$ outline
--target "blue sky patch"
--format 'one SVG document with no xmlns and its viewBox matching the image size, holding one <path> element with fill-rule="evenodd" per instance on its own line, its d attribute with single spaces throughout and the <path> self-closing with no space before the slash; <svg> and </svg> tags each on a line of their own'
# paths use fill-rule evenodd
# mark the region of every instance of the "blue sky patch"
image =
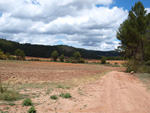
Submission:
<svg viewBox="0 0 150 113">
<path fill-rule="evenodd" d="M 32 4 L 36 5 L 40 5 L 40 3 L 36 0 L 32 0 Z"/>
<path fill-rule="evenodd" d="M 0 13 L 0 17 L 2 17 L 2 13 Z"/>
<path fill-rule="evenodd" d="M 115 6 L 119 7 L 123 7 L 124 9 L 131 10 L 131 9 L 135 4 L 137 2 L 141 0 L 114 0 L 113 4 L 111 4 L 111 8 Z M 150 1 L 148 0 L 144 0 L 140 1 L 142 2 L 145 8 L 150 7 Z"/>
</svg>

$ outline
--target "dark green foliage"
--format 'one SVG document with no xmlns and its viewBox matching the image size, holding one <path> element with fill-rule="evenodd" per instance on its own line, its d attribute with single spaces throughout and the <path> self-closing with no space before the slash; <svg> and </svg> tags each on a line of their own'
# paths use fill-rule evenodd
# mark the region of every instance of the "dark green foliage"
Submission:
<svg viewBox="0 0 150 113">
<path fill-rule="evenodd" d="M 52 95 L 50 98 L 54 100 L 57 100 L 58 99 L 57 95 Z"/>
<path fill-rule="evenodd" d="M 125 20 L 121 25 L 117 33 L 117 37 L 121 42 L 121 46 L 117 49 L 121 51 L 120 52 L 124 53 L 124 55 L 128 58 L 133 60 L 133 63 L 129 62 L 130 65 L 127 65 L 127 71 L 132 71 L 130 70 L 137 71 L 139 70 L 138 66 L 141 66 L 141 63 L 143 66 L 143 63 L 149 60 L 150 60 L 150 40 L 150 35 L 149 37 L 150 31 L 150 13 L 148 14 L 146 14 L 146 11 L 142 3 L 140 1 L 136 3 L 135 3 L 134 7 L 132 7 L 131 11 L 129 11 L 128 19 Z M 137 63 L 138 61 L 138 65 Z M 129 66 L 131 67 L 128 67 Z"/>
<path fill-rule="evenodd" d="M 61 92 L 60 97 L 65 98 L 72 98 L 71 94 L 69 93 L 62 93 Z"/>
<path fill-rule="evenodd" d="M 76 51 L 75 53 L 74 51 L 73 58 L 74 59 L 78 61 L 81 57 L 81 56 L 80 52 Z"/>
<path fill-rule="evenodd" d="M 106 57 L 106 60 L 124 60 L 125 58 L 121 56 L 111 56 L 109 57 L 110 56 Z"/>
<path fill-rule="evenodd" d="M 0 49 L 0 59 L 4 59 L 2 60 L 6 59 L 6 57 L 3 51 Z"/>
<path fill-rule="evenodd" d="M 82 58 L 81 57 L 78 61 L 78 63 L 85 63 L 85 60 Z"/>
<path fill-rule="evenodd" d="M 60 62 L 64 62 L 64 55 L 62 53 L 60 57 Z"/>
<path fill-rule="evenodd" d="M 11 59 L 11 55 L 8 51 L 6 54 L 7 59 L 11 60 L 9 59 Z"/>
<path fill-rule="evenodd" d="M 84 63 L 85 62 L 83 58 L 81 58 L 81 56 L 80 52 L 76 51 L 77 52 L 74 52 L 72 60 L 71 58 L 71 63 Z"/>
<path fill-rule="evenodd" d="M 21 49 L 17 49 L 15 52 L 15 53 L 17 60 L 25 60 L 25 54 Z"/>
<path fill-rule="evenodd" d="M 51 56 L 55 62 L 56 61 L 57 61 L 58 56 L 58 52 L 57 51 L 53 51 L 51 55 Z"/>
<path fill-rule="evenodd" d="M 106 64 L 106 57 L 102 57 L 101 62 L 101 64 Z"/>
<path fill-rule="evenodd" d="M 146 48 L 145 41 L 146 43 L 149 39 L 146 37 L 148 26 L 149 28 L 149 24 L 146 23 L 149 21 L 150 21 L 147 16 L 146 13 L 146 11 L 142 3 L 140 1 L 136 3 L 134 7 L 133 6 L 131 11 L 129 11 L 128 19 L 123 22 L 120 27 L 117 33 L 117 37 L 121 42 L 121 46 L 119 47 L 120 51 L 124 53 L 125 54 L 127 58 L 131 58 L 135 60 L 140 60 L 142 62 L 147 59 L 145 59 L 146 54 L 145 49 Z"/>
<path fill-rule="evenodd" d="M 31 106 L 29 110 L 28 109 L 28 113 L 37 113 L 37 112 L 34 106 Z"/>
<path fill-rule="evenodd" d="M 147 61 L 145 64 L 145 65 L 150 66 L 150 61 Z"/>
<path fill-rule="evenodd" d="M 32 106 L 33 104 L 31 99 L 27 98 L 22 102 L 23 107 L 24 106 Z"/>
</svg>

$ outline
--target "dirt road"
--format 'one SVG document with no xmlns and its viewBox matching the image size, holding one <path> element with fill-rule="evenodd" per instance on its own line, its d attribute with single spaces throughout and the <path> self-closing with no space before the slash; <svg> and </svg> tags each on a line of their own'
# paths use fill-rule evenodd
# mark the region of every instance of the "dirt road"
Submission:
<svg viewBox="0 0 150 113">
<path fill-rule="evenodd" d="M 58 113 L 61 112 L 65 113 L 69 112 L 74 113 L 150 113 L 150 91 L 148 91 L 144 84 L 141 83 L 138 79 L 131 75 L 123 72 L 111 71 L 113 72 L 108 73 L 107 75 L 103 76 L 103 78 L 98 81 L 94 83 L 88 84 L 83 87 L 82 88 L 85 95 L 86 93 L 86 96 L 79 97 L 78 99 L 78 103 L 76 103 L 77 106 L 73 108 L 70 106 L 72 105 L 68 106 L 68 108 L 69 109 L 65 111 L 58 110 Z M 81 110 L 81 106 L 85 106 L 82 108 Z M 72 108 L 72 110 L 69 110 L 71 108 Z"/>
<path fill-rule="evenodd" d="M 75 112 L 94 113 L 150 113 L 150 91 L 147 90 L 147 89 L 139 80 L 132 76 L 123 72 L 112 71 L 106 75 L 100 80 L 98 82 L 85 86 L 85 92 L 88 94 L 90 94 L 95 97 L 88 100 L 83 100 L 88 104 L 86 109 L 79 111 L 73 111 Z"/>
</svg>

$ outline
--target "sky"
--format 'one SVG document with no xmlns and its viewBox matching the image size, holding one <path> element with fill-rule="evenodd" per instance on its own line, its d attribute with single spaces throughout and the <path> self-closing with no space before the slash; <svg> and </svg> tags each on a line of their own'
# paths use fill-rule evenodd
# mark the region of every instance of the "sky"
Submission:
<svg viewBox="0 0 150 113">
<path fill-rule="evenodd" d="M 0 0 L 0 38 L 14 41 L 22 43 L 26 43 L 48 45 L 67 45 L 79 48 L 82 48 L 90 50 L 98 50 L 105 51 L 114 50 L 119 45 L 119 41 L 116 38 L 116 33 L 121 23 L 126 19 L 127 19 L 128 13 L 131 8 L 139 0 Z M 150 12 L 150 0 L 141 0 L 147 11 Z"/>
</svg>

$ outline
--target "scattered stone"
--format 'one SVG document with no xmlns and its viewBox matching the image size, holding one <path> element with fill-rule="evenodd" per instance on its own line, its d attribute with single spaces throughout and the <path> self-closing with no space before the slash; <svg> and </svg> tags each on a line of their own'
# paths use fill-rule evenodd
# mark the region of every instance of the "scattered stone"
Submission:
<svg viewBox="0 0 150 113">
<path fill-rule="evenodd" d="M 130 74 L 134 74 L 134 71 L 131 71 Z"/>
<path fill-rule="evenodd" d="M 15 78 L 15 76 L 11 76 L 11 78 Z"/>
</svg>

